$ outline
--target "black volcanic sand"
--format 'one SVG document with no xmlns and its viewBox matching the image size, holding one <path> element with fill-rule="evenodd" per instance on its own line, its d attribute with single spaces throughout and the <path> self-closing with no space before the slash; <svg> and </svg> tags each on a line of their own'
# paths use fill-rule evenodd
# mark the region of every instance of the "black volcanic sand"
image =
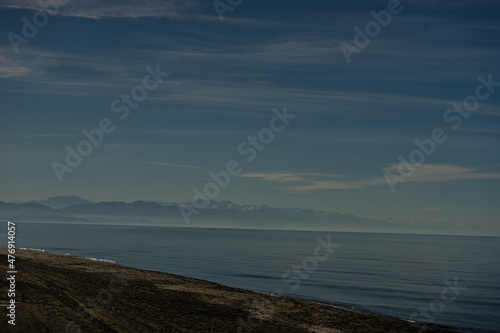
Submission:
<svg viewBox="0 0 500 333">
<path fill-rule="evenodd" d="M 3 316 L 0 328 L 1 332 L 162 332 L 351 332 L 394 332 L 423 332 L 427 333 L 451 332 L 445 329 L 421 325 L 398 319 L 356 312 L 322 304 L 282 297 L 271 296 L 224 286 L 216 283 L 164 273 L 130 268 L 114 264 L 97 262 L 74 256 L 26 250 L 16 250 L 16 326 L 8 325 L 6 313 L 8 283 L 4 278 L 1 288 Z M 7 252 L 3 247 L 0 251 L 0 266 L 3 272 L 7 271 Z"/>
</svg>

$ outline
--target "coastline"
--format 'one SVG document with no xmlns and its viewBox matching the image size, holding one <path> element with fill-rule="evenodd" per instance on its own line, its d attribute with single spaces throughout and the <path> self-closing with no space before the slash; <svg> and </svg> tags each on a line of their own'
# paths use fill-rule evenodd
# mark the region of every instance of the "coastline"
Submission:
<svg viewBox="0 0 500 333">
<path fill-rule="evenodd" d="M 7 328 L 7 332 L 180 332 L 359 332 L 418 332 L 435 333 L 453 332 L 448 329 L 375 314 L 346 309 L 334 304 L 327 304 L 315 301 L 268 295 L 247 290 L 229 287 L 213 282 L 171 274 L 134 268 L 63 254 L 16 249 L 17 280 L 16 303 L 16 325 L 0 325 Z M 7 248 L 0 248 L 0 267 L 7 273 Z M 7 294 L 8 284 L 2 284 L 2 294 Z"/>
</svg>

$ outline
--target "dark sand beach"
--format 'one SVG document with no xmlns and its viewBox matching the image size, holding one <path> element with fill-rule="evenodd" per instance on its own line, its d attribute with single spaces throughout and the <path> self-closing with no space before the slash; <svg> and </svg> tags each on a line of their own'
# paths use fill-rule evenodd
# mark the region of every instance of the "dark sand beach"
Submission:
<svg viewBox="0 0 500 333">
<path fill-rule="evenodd" d="M 450 331 L 443 328 L 427 326 L 389 317 L 356 312 L 318 303 L 261 294 L 245 290 L 228 287 L 216 283 L 170 274 L 131 268 L 109 263 L 98 262 L 74 256 L 28 250 L 16 250 L 16 308 L 15 326 L 6 323 L 10 319 L 6 316 L 7 296 L 9 286 L 5 279 L 1 287 L 3 315 L 3 322 L 0 326 L 2 332 L 222 332 L 399 332 L 422 332 L 433 333 Z M 7 251 L 3 247 L 0 251 L 0 266 L 3 272 L 7 272 Z"/>
</svg>

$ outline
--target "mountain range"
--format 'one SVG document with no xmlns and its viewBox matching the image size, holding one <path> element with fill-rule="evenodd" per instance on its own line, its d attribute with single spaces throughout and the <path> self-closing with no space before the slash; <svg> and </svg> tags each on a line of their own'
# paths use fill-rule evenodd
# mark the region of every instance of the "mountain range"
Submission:
<svg viewBox="0 0 500 333">
<path fill-rule="evenodd" d="M 21 222 L 58 222 L 145 225 L 240 228 L 318 230 L 368 232 L 432 233 L 441 234 L 461 234 L 470 233 L 471 229 L 463 226 L 458 226 L 450 222 L 427 224 L 419 222 L 411 222 L 392 219 L 376 219 L 361 217 L 353 214 L 349 214 L 310 209 L 288 208 L 279 208 L 262 205 L 241 205 L 228 201 L 210 201 L 205 209 L 201 210 L 199 214 L 191 216 L 189 224 L 185 222 L 180 212 L 178 203 L 166 203 L 149 201 L 119 202 L 92 202 L 77 196 L 56 196 L 41 201 L 21 202 L 0 202 L 0 219 Z M 475 226 L 475 234 L 491 234 L 492 230 L 480 230 Z"/>
</svg>

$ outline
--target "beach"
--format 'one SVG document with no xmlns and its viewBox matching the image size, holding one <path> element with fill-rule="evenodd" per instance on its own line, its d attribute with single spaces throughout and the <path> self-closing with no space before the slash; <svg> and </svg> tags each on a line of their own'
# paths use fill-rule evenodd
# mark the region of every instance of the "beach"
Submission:
<svg viewBox="0 0 500 333">
<path fill-rule="evenodd" d="M 228 287 L 215 283 L 171 274 L 132 268 L 69 255 L 18 249 L 16 253 L 16 282 L 15 325 L 0 325 L 5 332 L 409 332 L 451 332 L 447 329 L 413 323 L 399 319 L 357 312 L 314 302 L 262 294 L 240 289 Z M 0 252 L 0 263 L 3 271 L 7 273 L 7 251 L 3 247 Z M 3 283 L 1 294 L 7 295 L 9 286 Z M 2 300 L 2 307 L 6 310 L 7 302 Z M 4 315 L 3 319 L 6 323 L 9 317 Z"/>
</svg>

